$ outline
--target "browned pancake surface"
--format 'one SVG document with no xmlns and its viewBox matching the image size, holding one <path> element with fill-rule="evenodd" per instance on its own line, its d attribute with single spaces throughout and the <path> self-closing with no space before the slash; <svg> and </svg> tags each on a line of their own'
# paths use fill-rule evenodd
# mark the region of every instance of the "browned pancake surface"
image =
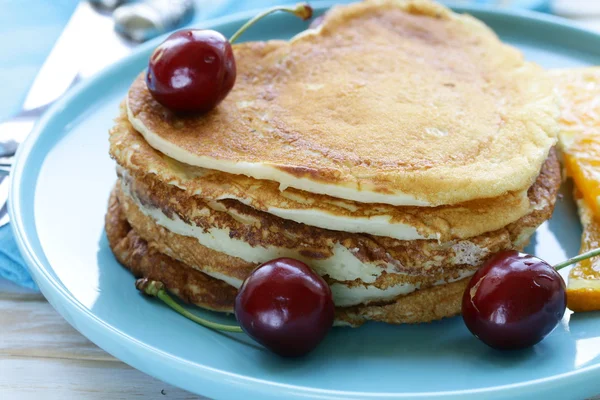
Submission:
<svg viewBox="0 0 600 400">
<path fill-rule="evenodd" d="M 427 1 L 372 0 L 332 9 L 319 30 L 289 42 L 245 43 L 235 46 L 238 74 L 235 86 L 223 103 L 206 115 L 177 116 L 153 100 L 141 75 L 133 84 L 128 95 L 129 118 L 152 146 L 180 161 L 198 166 L 270 180 L 303 190 L 370 203 L 378 202 L 399 205 L 435 205 L 454 204 L 474 199 L 497 197 L 511 191 L 526 190 L 535 180 L 551 146 L 555 143 L 557 106 L 552 83 L 541 68 L 525 61 L 517 50 L 501 43 L 493 32 L 472 17 L 456 15 L 440 5 Z"/>
<path fill-rule="evenodd" d="M 207 201 L 238 200 L 258 210 L 272 213 L 282 218 L 334 230 L 347 230 L 345 225 L 337 219 L 352 220 L 353 232 L 362 232 L 382 236 L 393 236 L 374 226 L 372 221 L 380 218 L 389 219 L 388 224 L 396 239 L 409 240 L 420 238 L 438 238 L 442 241 L 468 238 L 499 229 L 519 219 L 529 212 L 530 204 L 526 192 L 510 193 L 494 198 L 471 201 L 451 206 L 427 207 L 403 206 L 393 206 L 385 204 L 369 204 L 322 195 L 291 188 L 281 191 L 278 182 L 257 179 L 183 164 L 153 149 L 131 125 L 122 113 L 110 133 L 111 154 L 120 165 L 139 180 L 164 182 L 182 189 Z M 393 228 L 399 224 L 414 228 L 416 233 L 397 232 L 406 228 Z"/>
<path fill-rule="evenodd" d="M 105 220 L 105 225 L 108 241 L 113 252 L 118 261 L 132 271 L 136 278 L 144 277 L 163 282 L 170 291 L 185 301 L 210 310 L 227 312 L 231 311 L 237 290 L 224 282 L 220 281 L 198 272 L 171 258 L 161 253 L 132 230 L 123 213 L 114 190 L 110 197 L 108 210 Z"/>
<path fill-rule="evenodd" d="M 255 248 L 280 248 L 314 266 L 323 275 L 328 275 L 327 267 L 320 267 L 319 261 L 334 257 L 335 246 L 342 246 L 361 263 L 379 266 L 379 275 L 373 284 L 381 288 L 387 288 L 390 284 L 410 280 L 406 275 L 413 275 L 416 279 L 450 277 L 464 270 L 474 270 L 491 254 L 504 249 L 522 248 L 535 229 L 551 215 L 561 178 L 556 154 L 553 150 L 537 181 L 528 192 L 532 212 L 516 222 L 498 230 L 468 239 L 445 242 L 430 240 L 404 241 L 383 237 L 326 230 L 288 221 L 260 211 L 255 210 L 236 201 L 205 202 L 183 190 L 158 182 L 154 179 L 138 180 L 128 177 L 129 190 L 137 202 L 128 197 L 122 199 L 126 214 L 138 232 L 147 240 L 166 245 L 160 250 L 190 265 L 200 265 L 207 249 L 196 238 L 179 235 L 158 227 L 153 219 L 138 210 L 139 205 L 158 210 L 167 217 L 174 218 L 207 232 L 214 228 L 227 231 L 230 239 L 244 242 Z M 243 280 L 250 268 L 268 259 L 245 262 L 231 247 L 230 260 L 211 263 L 221 274 Z M 474 252 L 465 264 L 465 253 Z"/>
<path fill-rule="evenodd" d="M 144 240 L 131 228 L 122 212 L 116 193 L 112 192 L 106 217 L 106 231 L 111 248 L 117 259 L 137 277 L 144 277 L 163 282 L 168 290 L 186 302 L 211 310 L 226 312 L 232 312 L 234 300 L 237 290 L 223 282 L 202 273 L 157 251 L 155 247 Z M 460 312 L 460 301 L 468 278 L 458 282 L 420 291 L 402 297 L 391 303 L 387 304 L 341 308 L 336 309 L 336 320 L 337 324 L 357 326 L 368 320 L 374 320 L 391 323 L 415 323 L 426 322 L 456 315 Z M 135 290 L 132 284 L 131 290 Z"/>
</svg>

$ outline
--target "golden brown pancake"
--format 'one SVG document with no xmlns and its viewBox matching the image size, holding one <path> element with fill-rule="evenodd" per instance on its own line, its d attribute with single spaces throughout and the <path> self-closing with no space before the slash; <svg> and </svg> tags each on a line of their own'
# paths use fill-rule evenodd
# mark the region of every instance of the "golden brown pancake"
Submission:
<svg viewBox="0 0 600 400">
<path fill-rule="evenodd" d="M 244 279 L 259 265 L 203 246 L 194 238 L 177 234 L 157 224 L 154 220 L 143 213 L 129 196 L 118 190 L 117 194 L 124 214 L 132 227 L 140 237 L 151 242 L 158 251 L 184 263 L 190 267 L 216 278 L 227 282 L 234 287 L 239 287 Z M 321 265 L 319 271 L 331 287 L 334 300 L 337 305 L 344 306 L 389 300 L 412 292 L 416 289 L 429 287 L 438 284 L 459 280 L 474 273 L 476 267 L 471 265 L 451 266 L 452 268 L 423 271 L 422 275 L 416 272 L 409 274 L 401 272 L 388 272 L 382 269 L 378 271 L 378 276 L 374 277 L 367 283 L 359 278 L 349 281 L 341 281 L 330 276 L 326 272 L 334 273 L 339 266 L 335 264 L 341 257 L 333 255 L 328 269 Z M 500 251 L 502 243 L 495 242 L 489 250 Z M 314 267 L 318 260 L 303 257 L 304 260 Z M 362 266 L 357 259 L 357 269 Z"/>
<path fill-rule="evenodd" d="M 427 238 L 445 241 L 468 238 L 499 229 L 519 219 L 529 212 L 530 204 L 526 191 L 515 193 L 511 192 L 497 198 L 477 200 L 450 206 L 431 207 L 395 206 L 384 204 L 368 204 L 349 200 L 337 199 L 330 196 L 315 194 L 292 188 L 281 191 L 277 182 L 251 178 L 244 175 L 236 175 L 183 164 L 153 149 L 131 125 L 122 111 L 110 133 L 111 154 L 121 166 L 138 179 L 159 181 L 182 189 L 207 201 L 237 200 L 258 210 L 267 212 L 282 218 L 318 227 L 349 232 L 364 233 L 404 240 L 410 240 Z"/>
<path fill-rule="evenodd" d="M 118 261 L 132 271 L 136 278 L 145 277 L 163 282 L 170 291 L 180 298 L 185 301 L 210 310 L 227 312 L 232 310 L 232 306 L 237 290 L 222 281 L 217 280 L 190 268 L 179 262 L 159 252 L 154 246 L 150 245 L 132 230 L 120 206 L 114 190 L 110 197 L 108 210 L 105 220 L 106 234 L 111 248 Z"/>
<path fill-rule="evenodd" d="M 174 159 L 191 165 L 278 182 L 283 186 L 368 203 L 428 206 L 455 204 L 476 199 L 491 198 L 525 190 L 533 184 L 550 149 L 555 142 L 558 110 L 551 81 L 540 67 L 526 61 L 517 50 L 500 42 L 496 35 L 481 22 L 469 16 L 456 14 L 430 1 L 372 0 L 331 9 L 318 29 L 305 32 L 289 42 L 258 42 L 235 45 L 238 72 L 236 84 L 223 103 L 206 115 L 177 116 L 156 102 L 148 91 L 142 75 L 131 86 L 127 99 L 129 119 L 151 146 Z"/>
<path fill-rule="evenodd" d="M 430 240 L 403 241 L 387 238 L 325 230 L 281 219 L 231 200 L 219 202 L 205 202 L 183 190 L 151 180 L 139 181 L 125 174 L 122 178 L 124 184 L 117 191 L 124 214 L 139 236 L 155 245 L 159 251 L 192 267 L 237 287 L 258 264 L 282 256 L 303 260 L 325 278 L 332 288 L 336 304 L 346 306 L 390 299 L 421 289 L 461 279 L 472 274 L 491 254 L 506 249 L 522 249 L 537 226 L 550 217 L 560 180 L 560 173 L 556 155 L 552 152 L 539 178 L 529 192 L 531 212 L 520 220 L 499 230 L 465 240 L 445 242 Z"/>
<path fill-rule="evenodd" d="M 108 211 L 106 217 L 106 231 L 110 246 L 117 259 L 122 265 L 131 270 L 136 277 L 144 277 L 163 282 L 169 291 L 184 301 L 206 309 L 231 313 L 237 289 L 207 275 L 157 251 L 155 246 L 141 238 L 129 225 L 122 211 L 114 191 L 110 198 Z M 368 320 L 374 320 L 391 323 L 415 323 L 426 322 L 456 315 L 460 312 L 461 297 L 468 278 L 457 282 L 419 291 L 399 298 L 392 303 L 342 308 L 336 308 L 336 325 L 358 326 Z"/>
</svg>

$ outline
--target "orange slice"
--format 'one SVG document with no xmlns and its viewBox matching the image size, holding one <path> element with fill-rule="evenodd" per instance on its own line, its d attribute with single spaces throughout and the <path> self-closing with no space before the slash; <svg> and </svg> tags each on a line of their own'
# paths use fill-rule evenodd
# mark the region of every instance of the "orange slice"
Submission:
<svg viewBox="0 0 600 400">
<path fill-rule="evenodd" d="M 578 263 L 570 270 L 567 288 L 567 299 L 568 307 L 575 312 L 586 311 L 600 310 L 600 257 L 595 257 Z M 577 200 L 580 217 L 584 229 L 581 244 L 581 253 L 600 247 L 600 223 L 595 219 L 590 207 L 588 207 L 584 199 L 580 198 Z"/>
<path fill-rule="evenodd" d="M 563 151 L 565 167 L 569 176 L 573 178 L 576 188 L 576 194 L 580 218 L 584 229 L 580 253 L 600 247 L 600 68 L 584 68 L 557 71 L 552 72 L 557 82 L 557 90 L 561 105 L 559 141 Z M 596 257 L 576 264 L 570 271 L 567 287 L 567 297 L 568 307 L 574 311 L 583 311 L 600 310 L 600 258 Z"/>
</svg>

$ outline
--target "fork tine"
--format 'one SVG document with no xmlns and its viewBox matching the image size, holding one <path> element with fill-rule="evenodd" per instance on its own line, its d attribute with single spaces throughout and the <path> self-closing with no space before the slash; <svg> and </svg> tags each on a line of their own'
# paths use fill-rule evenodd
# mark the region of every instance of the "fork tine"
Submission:
<svg viewBox="0 0 600 400">
<path fill-rule="evenodd" d="M 7 203 L 6 201 L 0 210 L 0 227 L 1 227 L 7 224 L 10 220 L 8 213 Z"/>
<path fill-rule="evenodd" d="M 0 165 L 12 165 L 14 162 L 14 156 L 10 156 L 12 157 L 0 157 Z"/>
<path fill-rule="evenodd" d="M 0 228 L 9 222 L 9 218 L 7 205 L 8 203 L 8 196 L 10 188 L 10 180 L 5 176 L 0 178 Z"/>
</svg>

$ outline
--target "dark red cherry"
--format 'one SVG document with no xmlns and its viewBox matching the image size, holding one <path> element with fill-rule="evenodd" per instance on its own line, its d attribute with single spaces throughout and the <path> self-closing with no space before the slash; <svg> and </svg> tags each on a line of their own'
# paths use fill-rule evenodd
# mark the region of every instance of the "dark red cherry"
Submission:
<svg viewBox="0 0 600 400">
<path fill-rule="evenodd" d="M 515 251 L 504 251 L 493 256 L 471 279 L 463 296 L 462 305 L 462 313 L 465 324 L 472 333 L 487 345 L 497 349 L 520 349 L 535 345 L 545 337 L 557 326 L 566 309 L 566 289 L 564 281 L 552 266 L 537 257 Z"/>
<path fill-rule="evenodd" d="M 171 34 L 151 55 L 146 76 L 146 84 L 151 94 L 159 103 L 175 112 L 187 112 L 204 113 L 214 108 L 225 98 L 232 88 L 236 79 L 236 64 L 231 45 L 251 26 L 269 14 L 280 11 L 291 13 L 305 20 L 312 17 L 312 7 L 305 3 L 299 3 L 294 6 L 275 6 L 260 13 L 245 24 L 228 40 L 218 32 L 211 30 L 185 29 Z"/>
<path fill-rule="evenodd" d="M 146 79 L 147 87 L 152 95 L 159 103 L 175 112 L 207 112 L 220 103 L 227 95 L 234 85 L 236 77 L 236 64 L 231 45 L 225 37 L 218 32 L 211 30 L 185 29 L 173 33 L 160 45 L 156 48 L 150 58 Z"/>
<path fill-rule="evenodd" d="M 302 356 L 314 349 L 323 339 L 332 327 L 334 319 L 334 305 L 330 288 L 324 280 L 303 262 L 288 258 L 279 258 L 262 264 L 245 280 L 239 291 L 235 301 L 235 315 L 242 329 L 251 337 L 278 355 L 289 357 Z"/>
</svg>

